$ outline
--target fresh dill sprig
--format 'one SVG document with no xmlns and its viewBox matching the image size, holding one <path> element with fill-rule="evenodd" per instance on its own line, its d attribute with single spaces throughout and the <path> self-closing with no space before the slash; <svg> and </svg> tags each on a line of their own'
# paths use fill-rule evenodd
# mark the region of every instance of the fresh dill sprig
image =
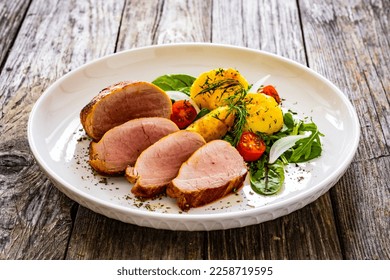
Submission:
<svg viewBox="0 0 390 280">
<path fill-rule="evenodd" d="M 234 146 L 236 146 L 240 139 L 247 121 L 247 117 L 248 113 L 246 107 L 247 102 L 245 98 L 247 94 L 247 91 L 240 81 L 236 79 L 228 78 L 216 81 L 211 82 L 211 80 L 208 76 L 205 82 L 202 86 L 202 90 L 197 93 L 194 97 L 204 94 L 208 94 L 212 95 L 217 89 L 219 93 L 218 99 L 224 101 L 223 104 L 229 105 L 229 114 L 234 114 L 235 118 L 233 126 L 231 130 L 225 135 L 224 139 L 230 143 Z M 221 72 L 217 72 L 216 75 L 223 73 L 223 69 L 221 69 Z M 226 98 L 223 98 L 227 95 L 226 94 L 230 95 Z"/>
<path fill-rule="evenodd" d="M 207 93 L 211 93 L 216 90 L 218 89 L 222 89 L 224 94 L 229 88 L 241 85 L 240 82 L 234 79 L 225 79 L 223 80 L 212 83 L 205 83 L 207 86 L 194 96 L 195 97 L 199 95 Z"/>
<path fill-rule="evenodd" d="M 225 99 L 229 107 L 229 110 L 235 114 L 235 120 L 232 129 L 229 133 L 228 137 L 229 141 L 233 146 L 237 145 L 240 139 L 247 121 L 248 112 L 247 111 L 245 97 L 247 92 L 244 88 L 240 88 L 242 89 L 237 90 L 235 94 Z"/>
</svg>

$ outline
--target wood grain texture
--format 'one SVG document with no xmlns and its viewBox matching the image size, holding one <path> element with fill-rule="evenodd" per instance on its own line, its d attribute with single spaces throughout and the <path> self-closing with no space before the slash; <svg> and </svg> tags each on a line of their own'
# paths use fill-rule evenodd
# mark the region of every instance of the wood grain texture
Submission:
<svg viewBox="0 0 390 280">
<path fill-rule="evenodd" d="M 25 14 L 28 7 L 31 1 L 17 0 L 19 1 L 2 1 L 0 4 L 0 59 L 0 66 L 2 66 L 5 59 L 12 45 L 20 27 L 24 19 Z M 7 70 L 10 71 L 10 69 Z"/>
<path fill-rule="evenodd" d="M 340 181 L 338 185 L 332 192 L 332 200 L 334 201 L 335 213 L 339 230 L 340 239 L 343 245 L 343 253 L 346 259 L 379 259 L 386 260 L 390 259 L 390 242 L 389 238 L 390 228 L 390 185 L 389 181 L 390 157 L 382 157 L 377 160 L 372 159 L 365 161 L 353 162 L 347 173 Z"/>
<path fill-rule="evenodd" d="M 209 232 L 208 245 L 207 251 L 209 259 L 294 259 L 342 259 L 340 247 L 335 229 L 333 217 L 326 214 L 330 211 L 326 207 L 330 205 L 329 195 L 324 195 L 316 202 L 311 204 L 303 209 L 281 218 L 258 225 L 251 226 L 239 229 L 234 229 L 223 231 Z"/>
<path fill-rule="evenodd" d="M 204 236 L 203 232 L 185 232 L 150 229 L 124 223 L 98 215 L 85 208 L 80 208 L 75 223 L 75 228 L 70 241 L 69 249 L 67 255 L 67 259 L 138 259 L 142 260 L 153 259 L 202 259 Z"/>
<path fill-rule="evenodd" d="M 211 23 L 211 8 L 212 3 L 210 0 L 204 1 L 180 1 L 170 0 L 163 1 L 159 0 L 145 1 L 134 1 L 128 1 L 124 11 L 118 43 L 117 51 L 139 47 L 160 44 L 188 42 L 206 42 L 210 41 Z"/>
<path fill-rule="evenodd" d="M 388 237 L 390 232 L 389 197 L 389 129 L 390 103 L 389 99 L 390 81 L 386 76 L 390 69 L 389 22 L 390 1 L 371 1 L 368 5 L 367 1 L 322 1 L 314 4 L 310 1 L 300 1 L 303 28 L 310 67 L 321 73 L 335 83 L 349 98 L 355 107 L 361 124 L 361 139 L 357 154 L 353 163 L 346 174 L 331 192 L 343 254 L 346 259 L 389 259 L 390 242 Z"/>
<path fill-rule="evenodd" d="M 386 76 L 390 69 L 389 24 L 389 1 L 374 1 L 369 5 L 364 1 L 345 1 L 341 3 L 337 1 L 325 1 L 314 4 L 310 1 L 302 1 L 301 7 L 303 26 L 305 36 L 310 67 L 322 74 L 333 82 L 348 96 L 358 113 L 362 131 L 361 140 L 356 160 L 362 160 L 389 155 L 389 146 L 390 109 L 389 100 L 390 82 Z"/>
<path fill-rule="evenodd" d="M 117 1 L 100 5 L 84 2 L 79 4 L 69 1 L 37 1 L 30 5 L 13 47 L 8 56 L 0 82 L 0 106 L 1 111 L 0 126 L 0 198 L 0 259 L 64 259 L 72 226 L 71 208 L 75 204 L 54 188 L 35 162 L 28 146 L 26 133 L 28 116 L 33 104 L 46 88 L 59 77 L 89 60 L 114 51 L 115 45 L 116 33 L 119 28 L 119 19 L 116 14 L 121 12 L 123 3 Z"/>
</svg>

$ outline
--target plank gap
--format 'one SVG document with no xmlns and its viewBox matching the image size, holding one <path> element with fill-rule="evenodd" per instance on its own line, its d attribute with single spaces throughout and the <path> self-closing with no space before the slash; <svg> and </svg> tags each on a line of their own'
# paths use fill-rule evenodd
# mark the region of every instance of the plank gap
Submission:
<svg viewBox="0 0 390 280">
<path fill-rule="evenodd" d="M 302 44 L 304 52 L 305 58 L 305 64 L 309 67 L 310 67 L 308 55 L 307 51 L 307 47 L 305 38 L 304 29 L 302 18 L 301 7 L 300 8 L 299 0 L 296 0 L 297 9 L 298 13 L 298 17 L 299 21 L 301 36 L 302 40 Z"/>
<path fill-rule="evenodd" d="M 337 210 L 337 194 L 333 194 L 335 193 L 331 190 L 329 192 L 330 197 L 330 201 L 332 209 L 331 210 L 334 218 L 334 222 L 336 233 L 337 238 L 340 249 L 340 252 L 343 260 L 346 260 L 346 250 L 343 242 L 341 237 L 342 235 L 342 225 L 340 220 L 338 217 L 337 213 L 335 213 Z"/>
<path fill-rule="evenodd" d="M 213 15 L 214 5 L 214 0 L 211 1 L 210 9 L 211 13 L 210 11 L 210 41 L 211 43 L 214 42 L 213 37 L 213 31 L 214 19 Z"/>
<path fill-rule="evenodd" d="M 158 33 L 157 31 L 160 25 L 161 18 L 164 11 L 165 1 L 166 0 L 163 0 L 160 5 L 157 6 L 158 11 L 156 14 L 156 19 L 152 28 L 152 44 L 158 44 Z"/>
<path fill-rule="evenodd" d="M 125 11 L 127 4 L 127 0 L 125 0 L 124 3 L 123 8 L 122 6 L 121 16 L 119 21 L 117 33 L 114 49 L 114 53 L 116 53 L 118 49 L 118 45 L 120 37 L 120 32 Z"/>
<path fill-rule="evenodd" d="M 71 225 L 69 231 L 66 248 L 65 247 L 64 255 L 63 259 L 66 260 L 67 258 L 70 245 L 73 233 L 74 228 L 76 221 L 77 214 L 79 209 L 79 204 L 75 202 L 74 203 L 70 209 Z"/>
<path fill-rule="evenodd" d="M 10 51 L 13 47 L 23 24 L 26 17 L 30 8 L 32 1 L 33 0 L 30 0 L 24 13 L 17 28 L 15 33 L 9 46 L 8 45 L 8 50 L 5 54 L 2 61 L 1 62 L 0 69 L 0 73 L 2 72 L 10 53 Z"/>
</svg>

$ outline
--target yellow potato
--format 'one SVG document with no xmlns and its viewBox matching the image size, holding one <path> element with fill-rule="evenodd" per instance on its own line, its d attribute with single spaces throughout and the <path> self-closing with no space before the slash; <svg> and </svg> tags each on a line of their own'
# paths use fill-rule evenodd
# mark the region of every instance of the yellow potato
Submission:
<svg viewBox="0 0 390 280">
<path fill-rule="evenodd" d="M 186 130 L 193 131 L 198 133 L 204 138 L 206 142 L 213 140 L 222 138 L 230 129 L 233 125 L 234 121 L 234 112 L 230 110 L 228 106 L 222 106 L 224 107 L 219 107 L 213 110 L 187 127 Z"/>
<path fill-rule="evenodd" d="M 238 95 L 243 89 L 248 90 L 248 83 L 244 77 L 236 70 L 231 68 L 227 69 L 218 68 L 201 74 L 194 82 L 190 91 L 190 96 L 200 108 L 205 108 L 212 110 L 220 106 L 226 105 L 226 99 L 233 95 Z"/>
<path fill-rule="evenodd" d="M 245 98 L 247 105 L 247 110 L 248 114 L 247 119 L 247 123 L 244 129 L 246 131 L 261 132 L 267 134 L 272 134 L 280 130 L 283 126 L 283 113 L 281 109 L 275 99 L 267 95 L 259 93 L 248 93 Z"/>
</svg>

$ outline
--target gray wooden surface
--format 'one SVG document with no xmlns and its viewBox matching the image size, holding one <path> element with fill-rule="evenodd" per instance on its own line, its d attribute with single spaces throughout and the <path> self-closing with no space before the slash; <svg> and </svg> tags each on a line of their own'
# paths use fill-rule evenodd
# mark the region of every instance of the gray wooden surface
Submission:
<svg viewBox="0 0 390 280">
<path fill-rule="evenodd" d="M 363 1 L 309 0 L 248 0 L 244 1 L 200 0 L 153 0 L 149 1 L 127 0 L 54 1 L 34 0 L 0 1 L 0 259 L 390 259 L 390 96 L 390 39 L 390 1 L 384 0 Z M 289 215 L 262 224 L 236 229 L 207 232 L 175 232 L 139 227 L 107 218 L 78 205 L 57 190 L 36 164 L 28 146 L 26 131 L 29 113 L 34 103 L 48 86 L 65 74 L 91 60 L 122 50 L 145 46 L 177 42 L 208 42 L 229 44 L 264 50 L 289 58 L 306 65 L 323 75 L 339 87 L 348 97 L 357 110 L 362 130 L 361 141 L 355 158 L 344 176 L 330 191 L 311 204 Z"/>
</svg>

